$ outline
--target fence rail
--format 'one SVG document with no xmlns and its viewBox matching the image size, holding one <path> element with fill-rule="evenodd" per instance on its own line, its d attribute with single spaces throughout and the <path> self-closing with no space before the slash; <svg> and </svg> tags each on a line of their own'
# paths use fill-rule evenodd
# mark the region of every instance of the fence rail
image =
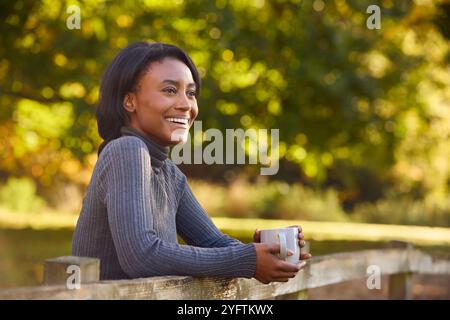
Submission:
<svg viewBox="0 0 450 320">
<path fill-rule="evenodd" d="M 41 286 L 0 290 L 0 299 L 174 299 L 200 299 L 298 299 L 305 298 L 305 290 L 339 283 L 344 281 L 360 279 L 366 282 L 368 266 L 377 265 L 383 275 L 390 275 L 390 284 L 389 299 L 410 299 L 411 274 L 450 275 L 450 260 L 436 258 L 419 250 L 413 248 L 410 244 L 394 242 L 389 248 L 332 254 L 312 258 L 304 269 L 299 272 L 296 277 L 285 283 L 273 283 L 265 285 L 254 279 L 234 278 L 230 279 L 222 278 L 196 278 L 184 276 L 153 277 L 128 280 L 98 281 L 99 269 L 99 264 L 97 259 L 74 257 L 62 257 L 47 260 L 45 264 L 45 285 Z M 77 265 L 81 271 L 81 287 L 77 289 L 69 289 L 66 283 L 71 274 L 65 273 L 68 265 Z"/>
</svg>

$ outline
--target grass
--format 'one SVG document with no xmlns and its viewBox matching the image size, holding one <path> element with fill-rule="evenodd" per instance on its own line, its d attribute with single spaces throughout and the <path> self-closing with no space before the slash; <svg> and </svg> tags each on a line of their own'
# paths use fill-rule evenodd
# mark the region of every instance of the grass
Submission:
<svg viewBox="0 0 450 320">
<path fill-rule="evenodd" d="M 0 288 L 7 288 L 38 285 L 42 283 L 43 279 L 43 264 L 45 259 L 71 254 L 71 242 L 73 230 L 69 229 L 58 229 L 36 230 L 26 228 L 24 229 L 0 229 Z"/>
<path fill-rule="evenodd" d="M 54 211 L 49 210 L 31 214 L 29 213 L 17 212 L 13 212 L 0 208 L 0 228 L 7 229 L 20 229 L 29 228 L 37 230 L 42 229 L 52 229 L 69 228 L 73 229 L 75 227 L 78 217 L 78 213 L 73 213 Z"/>
<path fill-rule="evenodd" d="M 219 229 L 232 236 L 241 239 L 251 239 L 255 229 L 275 228 L 293 225 L 300 225 L 304 228 L 305 237 L 310 240 L 367 241 L 381 242 L 394 240 L 407 241 L 419 246 L 431 246 L 435 245 L 444 246 L 450 246 L 450 228 L 419 226 L 391 225 L 344 222 L 306 221 L 300 220 L 282 220 L 229 218 L 221 217 L 212 217 L 213 220 Z M 49 211 L 36 214 L 32 214 L 12 212 L 5 210 L 0 210 L 0 228 L 7 229 L 18 229 L 29 228 L 37 230 L 42 229 L 58 229 L 63 228 L 74 229 L 79 214 Z"/>
<path fill-rule="evenodd" d="M 216 225 L 226 233 L 238 238 L 244 238 L 249 235 L 253 235 L 255 228 L 264 229 L 283 227 L 293 225 L 301 225 L 305 234 L 305 238 L 312 240 L 366 241 L 381 242 L 396 240 L 409 242 L 419 246 L 450 246 L 450 228 L 418 226 L 390 225 L 341 222 L 306 221 L 292 220 L 241 219 L 223 218 L 217 217 L 213 219 Z"/>
</svg>

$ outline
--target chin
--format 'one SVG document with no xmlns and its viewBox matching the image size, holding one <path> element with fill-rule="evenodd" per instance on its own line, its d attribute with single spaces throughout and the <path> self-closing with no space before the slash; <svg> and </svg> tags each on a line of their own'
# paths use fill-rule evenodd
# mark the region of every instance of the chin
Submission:
<svg viewBox="0 0 450 320">
<path fill-rule="evenodd" d="M 182 144 L 187 142 L 189 130 L 185 129 L 178 129 L 171 132 L 168 142 L 169 140 L 170 145 L 174 145 L 182 143 Z"/>
</svg>

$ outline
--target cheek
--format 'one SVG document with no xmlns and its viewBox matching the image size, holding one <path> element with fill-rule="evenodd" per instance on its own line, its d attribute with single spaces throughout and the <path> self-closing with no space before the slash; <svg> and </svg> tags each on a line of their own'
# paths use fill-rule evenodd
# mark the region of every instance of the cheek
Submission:
<svg viewBox="0 0 450 320">
<path fill-rule="evenodd" d="M 198 108 L 197 104 L 194 104 L 196 105 L 192 108 L 191 113 L 191 114 L 194 121 L 197 116 L 199 111 Z"/>
<path fill-rule="evenodd" d="M 146 95 L 139 98 L 138 103 L 146 114 L 146 117 L 158 121 L 163 117 L 164 112 L 168 109 L 170 105 L 166 98 L 156 95 Z"/>
</svg>

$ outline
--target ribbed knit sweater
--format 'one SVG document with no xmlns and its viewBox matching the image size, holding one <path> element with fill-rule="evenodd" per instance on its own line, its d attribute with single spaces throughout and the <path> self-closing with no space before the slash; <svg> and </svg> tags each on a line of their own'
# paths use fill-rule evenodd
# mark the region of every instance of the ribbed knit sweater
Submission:
<svg viewBox="0 0 450 320">
<path fill-rule="evenodd" d="M 121 137 L 109 142 L 100 154 L 92 175 L 72 240 L 72 254 L 76 256 L 95 257 L 100 259 L 100 279 L 120 279 L 170 275 L 211 276 L 253 278 L 256 266 L 256 252 L 253 244 L 245 244 L 220 232 L 197 201 L 188 184 L 185 176 L 168 157 L 169 148 L 155 143 L 131 128 L 123 127 Z M 185 245 L 178 244 L 177 233 L 185 241 Z"/>
</svg>

